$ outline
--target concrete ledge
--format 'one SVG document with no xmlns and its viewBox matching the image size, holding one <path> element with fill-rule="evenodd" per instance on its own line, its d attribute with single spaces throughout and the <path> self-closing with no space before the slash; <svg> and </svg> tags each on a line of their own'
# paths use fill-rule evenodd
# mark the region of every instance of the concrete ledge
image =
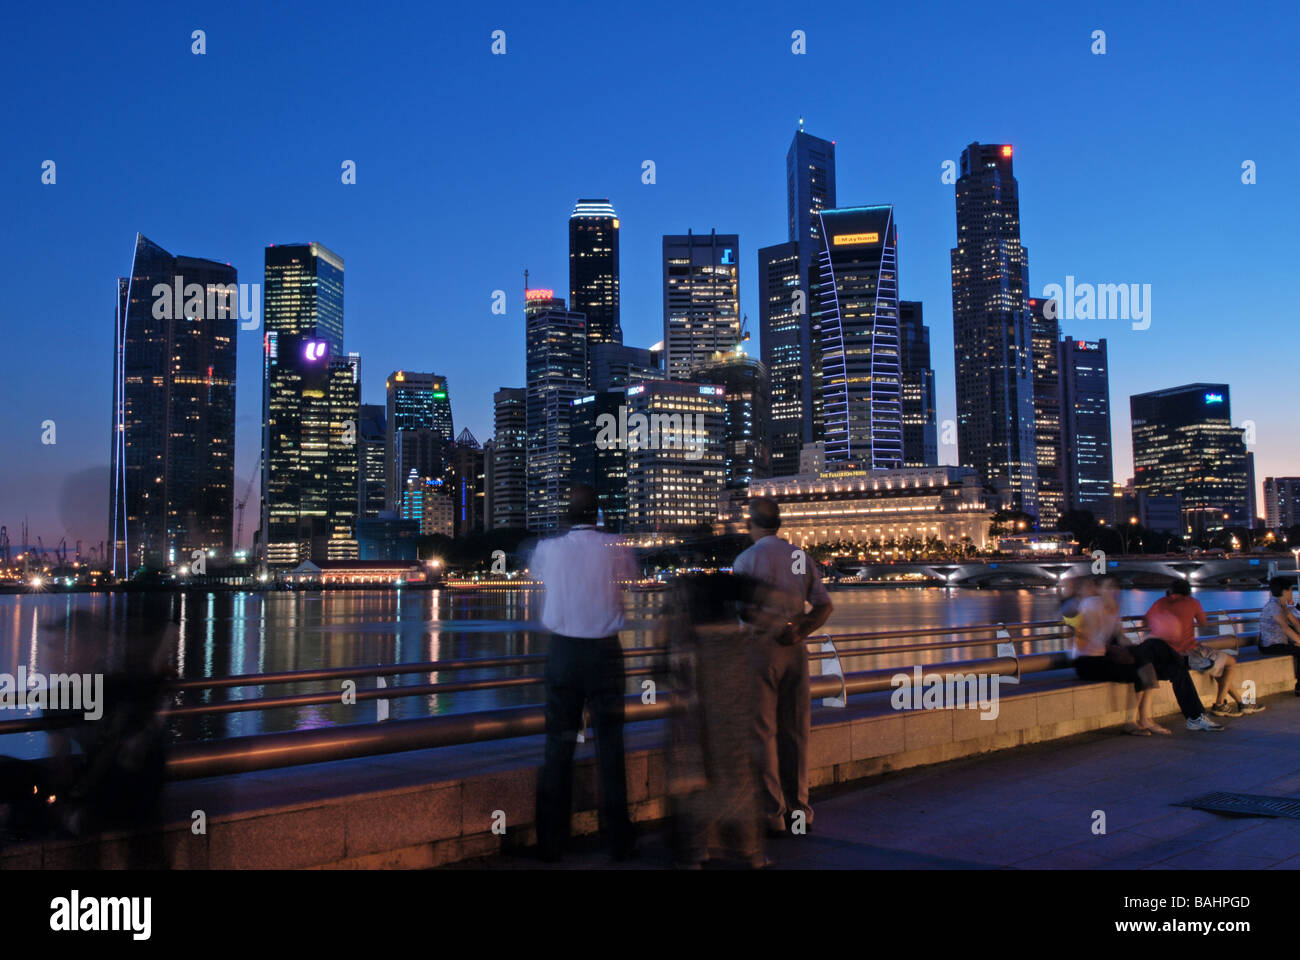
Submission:
<svg viewBox="0 0 1300 960">
<path fill-rule="evenodd" d="M 16 844 L 0 852 L 0 869 L 198 868 L 227 869 L 316 868 L 428 868 L 534 844 L 533 809 L 542 738 L 529 738 L 170 784 L 160 829 L 147 833 L 110 832 L 97 837 Z M 1129 685 L 1078 682 L 1070 670 L 1025 676 L 1019 685 L 1001 687 L 997 718 L 982 719 L 979 709 L 894 711 L 887 692 L 852 698 L 844 709 L 815 707 L 810 752 L 810 779 L 818 787 L 1122 725 L 1133 709 L 1135 695 Z M 629 805 L 635 822 L 656 822 L 668 816 L 662 722 L 629 725 L 626 736 Z M 1290 691 L 1294 683 L 1291 658 L 1260 658 L 1252 653 L 1239 661 L 1238 682 L 1253 681 L 1257 698 Z M 597 831 L 595 761 L 588 743 L 575 761 L 574 834 Z M 1161 683 L 1152 708 L 1156 717 L 1179 713 L 1170 687 Z M 1194 678 L 1204 704 L 1213 700 L 1215 681 L 1198 674 Z M 191 812 L 203 809 L 208 821 L 205 835 L 191 832 Z"/>
</svg>

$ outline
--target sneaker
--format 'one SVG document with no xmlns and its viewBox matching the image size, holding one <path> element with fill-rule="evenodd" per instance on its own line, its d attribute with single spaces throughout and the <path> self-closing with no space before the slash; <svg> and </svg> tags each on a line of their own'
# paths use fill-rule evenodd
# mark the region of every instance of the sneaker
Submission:
<svg viewBox="0 0 1300 960">
<path fill-rule="evenodd" d="M 1209 712 L 1215 716 L 1222 717 L 1235 717 L 1240 716 L 1243 712 L 1235 703 L 1229 702 L 1223 703 L 1216 703 L 1209 708 Z"/>
<path fill-rule="evenodd" d="M 1203 714 L 1195 719 L 1189 719 L 1185 722 L 1188 730 L 1198 731 L 1217 732 L 1226 729 L 1223 725 L 1215 722 Z"/>
<path fill-rule="evenodd" d="M 1255 704 L 1246 704 L 1244 703 L 1238 706 L 1238 712 L 1242 715 L 1256 714 L 1262 712 L 1266 709 L 1263 705 Z"/>
</svg>

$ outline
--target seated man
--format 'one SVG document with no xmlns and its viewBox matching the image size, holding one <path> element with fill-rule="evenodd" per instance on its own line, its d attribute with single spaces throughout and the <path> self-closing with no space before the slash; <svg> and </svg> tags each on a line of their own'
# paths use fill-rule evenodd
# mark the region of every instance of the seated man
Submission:
<svg viewBox="0 0 1300 960">
<path fill-rule="evenodd" d="M 1217 681 L 1218 686 L 1216 700 L 1209 711 L 1216 716 L 1240 716 L 1263 712 L 1264 706 L 1245 703 L 1233 684 L 1237 662 L 1231 653 L 1198 643 L 1195 634 L 1195 626 L 1208 626 L 1208 620 L 1200 603 L 1192 597 L 1189 582 L 1180 579 L 1172 584 L 1163 598 L 1158 599 L 1146 613 L 1145 620 L 1149 637 L 1168 646 L 1176 654 L 1185 657 L 1188 669 L 1203 672 Z"/>
<path fill-rule="evenodd" d="M 1292 602 L 1293 590 L 1290 577 L 1278 576 L 1269 581 L 1270 598 L 1261 611 L 1259 621 L 1259 639 L 1258 648 L 1261 655 L 1270 656 L 1289 655 L 1293 658 L 1294 674 L 1296 678 L 1295 694 L 1300 697 L 1300 630 L 1295 625 L 1287 610 Z"/>
</svg>

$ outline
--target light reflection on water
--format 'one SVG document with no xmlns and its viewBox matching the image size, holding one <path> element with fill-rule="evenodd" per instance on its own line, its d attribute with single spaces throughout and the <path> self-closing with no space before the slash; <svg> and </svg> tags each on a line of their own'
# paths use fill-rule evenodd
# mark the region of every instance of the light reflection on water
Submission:
<svg viewBox="0 0 1300 960">
<path fill-rule="evenodd" d="M 404 590 L 150 595 L 147 602 L 160 606 L 172 622 L 171 665 L 183 678 L 544 653 L 546 638 L 539 625 L 541 593 L 529 590 L 469 592 Z M 1045 589 L 995 590 L 872 587 L 834 590 L 835 610 L 824 631 L 837 634 L 1059 619 L 1057 595 Z M 112 664 L 131 642 L 121 621 L 129 606 L 146 602 L 140 594 L 0 595 L 0 672 L 14 674 L 21 663 L 30 671 L 50 668 L 78 646 L 92 646 Z M 206 739 L 375 720 L 377 705 L 373 700 L 348 705 L 340 703 L 172 720 L 172 729 L 179 739 Z M 540 684 L 390 700 L 390 717 L 394 719 L 539 703 L 543 692 Z M 629 625 L 621 637 L 626 646 L 654 646 L 661 642 L 658 617 L 667 594 L 642 592 L 627 599 Z M 389 685 L 413 685 L 542 674 L 540 662 L 503 667 L 441 671 L 390 678 Z M 845 657 L 847 671 L 991 655 L 989 648 Z M 190 694 L 187 703 L 340 690 L 338 682 L 285 684 Z M 1215 591 L 1197 592 L 1207 610 L 1261 607 L 1264 591 Z M 43 734 L 0 736 L 0 754 L 28 757 L 46 754 Z M 1121 594 L 1123 614 L 1142 614 L 1160 594 L 1157 590 L 1128 590 Z M 896 639 L 853 645 L 856 649 L 908 641 Z M 358 691 L 376 686 L 374 679 L 358 679 Z M 24 715 L 16 711 L 0 711 L 0 720 Z M 921 638 L 922 643 L 949 639 L 938 636 Z M 1049 641 L 1038 649 L 1059 648 Z"/>
</svg>

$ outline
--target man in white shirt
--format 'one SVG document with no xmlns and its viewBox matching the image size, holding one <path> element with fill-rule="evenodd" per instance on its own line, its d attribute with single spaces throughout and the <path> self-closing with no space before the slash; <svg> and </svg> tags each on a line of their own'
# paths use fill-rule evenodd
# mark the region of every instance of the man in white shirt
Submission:
<svg viewBox="0 0 1300 960">
<path fill-rule="evenodd" d="M 601 818 L 613 858 L 620 861 L 634 855 L 635 839 L 627 809 L 623 729 L 623 709 L 626 684 L 623 653 L 618 634 L 624 623 L 622 594 L 637 577 L 632 552 L 614 537 L 596 530 L 597 501 L 594 489 L 581 483 L 572 489 L 569 510 L 571 529 L 564 536 L 543 540 L 537 547 L 530 567 L 545 585 L 542 623 L 551 634 L 546 669 L 546 755 L 538 784 L 536 821 L 540 856 L 549 862 L 559 858 L 569 837 L 572 800 L 572 761 L 585 703 L 590 708 L 595 733 L 599 773 Z"/>
</svg>

